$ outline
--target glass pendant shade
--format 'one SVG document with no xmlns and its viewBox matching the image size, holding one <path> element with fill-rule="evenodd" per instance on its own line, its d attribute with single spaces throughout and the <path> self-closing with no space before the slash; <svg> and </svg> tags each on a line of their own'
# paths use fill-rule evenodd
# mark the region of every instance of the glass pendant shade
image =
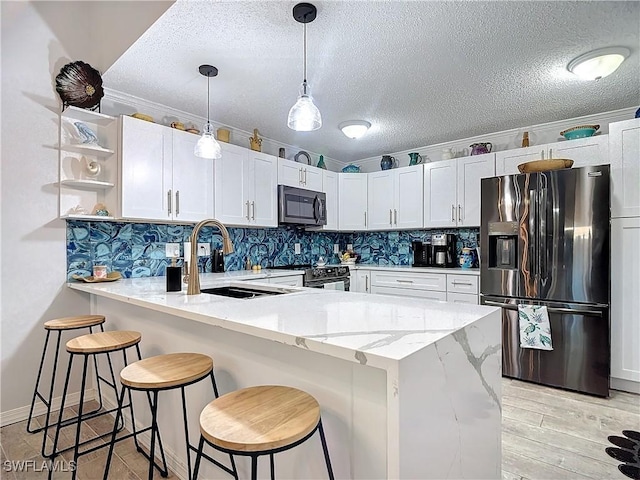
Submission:
<svg viewBox="0 0 640 480">
<path fill-rule="evenodd" d="M 199 157 L 209 159 L 217 159 L 221 158 L 222 154 L 220 145 L 216 140 L 213 133 L 213 126 L 208 122 L 204 127 L 202 136 L 197 143 L 194 150 L 194 154 Z"/>
<path fill-rule="evenodd" d="M 314 103 L 310 93 L 310 89 L 307 83 L 303 82 L 300 90 L 300 94 L 296 102 L 289 111 L 287 126 L 296 131 L 312 131 L 321 128 L 322 124 L 322 120 L 320 112 Z"/>
</svg>

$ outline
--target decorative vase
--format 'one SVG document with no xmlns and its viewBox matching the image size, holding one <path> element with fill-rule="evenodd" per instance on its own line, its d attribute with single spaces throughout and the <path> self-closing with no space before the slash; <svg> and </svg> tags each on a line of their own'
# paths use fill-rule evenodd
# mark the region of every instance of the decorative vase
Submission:
<svg viewBox="0 0 640 480">
<path fill-rule="evenodd" d="M 396 158 L 388 155 L 384 155 L 382 156 L 381 165 L 380 163 L 382 171 L 383 170 L 387 170 L 392 168 L 397 167 L 398 162 Z"/>
<path fill-rule="evenodd" d="M 464 247 L 461 254 L 459 262 L 462 268 L 472 268 L 475 261 L 472 248 Z"/>
<path fill-rule="evenodd" d="M 327 169 L 326 164 L 325 164 L 323 155 L 320 155 L 319 158 L 319 160 L 317 164 L 317 167 L 323 169 Z"/>
<path fill-rule="evenodd" d="M 253 136 L 249 138 L 250 142 L 250 146 L 251 150 L 259 152 L 261 152 L 261 148 L 262 138 L 259 137 L 259 132 L 257 128 L 253 130 Z"/>
</svg>

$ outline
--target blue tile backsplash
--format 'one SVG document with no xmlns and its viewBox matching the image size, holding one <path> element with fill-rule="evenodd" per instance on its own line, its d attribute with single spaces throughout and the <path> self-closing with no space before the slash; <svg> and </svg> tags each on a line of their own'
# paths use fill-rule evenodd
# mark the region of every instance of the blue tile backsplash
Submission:
<svg viewBox="0 0 640 480">
<path fill-rule="evenodd" d="M 310 232 L 288 227 L 269 229 L 228 228 L 235 251 L 225 257 L 225 270 L 242 270 L 247 256 L 253 265 L 258 263 L 264 267 L 294 264 L 308 264 L 316 261 L 319 256 L 323 256 L 331 263 L 338 263 L 338 258 L 333 252 L 333 245 L 338 243 L 342 252 L 350 242 L 357 253 L 361 255 L 359 263 L 379 265 L 410 265 L 412 261 L 411 240 L 428 240 L 434 233 L 453 233 L 457 235 L 459 254 L 463 246 L 475 247 L 478 229 L 435 230 L 342 233 L 332 232 Z M 193 226 L 187 225 L 105 222 L 94 222 L 67 220 L 67 277 L 76 274 L 84 276 L 91 275 L 93 265 L 106 265 L 109 271 L 119 271 L 126 277 L 163 276 L 170 260 L 165 257 L 165 244 L 189 241 Z M 215 248 L 221 248 L 222 240 L 219 231 L 213 227 L 204 227 L 200 233 L 199 242 L 208 242 Z M 211 272 L 212 263 L 211 258 L 201 258 L 201 268 Z M 294 255 L 294 246 L 298 242 L 301 246 L 301 255 Z"/>
</svg>

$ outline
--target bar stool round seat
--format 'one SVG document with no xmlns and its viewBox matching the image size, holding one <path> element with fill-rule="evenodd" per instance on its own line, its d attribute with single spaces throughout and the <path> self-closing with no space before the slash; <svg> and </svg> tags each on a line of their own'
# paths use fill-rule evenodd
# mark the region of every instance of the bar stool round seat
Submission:
<svg viewBox="0 0 640 480">
<path fill-rule="evenodd" d="M 133 363 L 124 368 L 120 374 L 121 383 L 130 388 L 143 390 L 168 389 L 192 383 L 199 380 L 208 375 L 213 369 L 213 361 L 209 356 L 195 353 L 173 353 L 147 358 Z"/>
<path fill-rule="evenodd" d="M 80 316 L 76 316 L 60 318 L 47 321 L 43 324 L 46 330 L 69 330 L 90 327 L 99 325 L 105 323 L 105 316 L 101 315 L 82 315 Z"/>
<path fill-rule="evenodd" d="M 199 472 L 200 460 L 203 455 L 203 447 L 205 441 L 216 450 L 235 455 L 251 456 L 251 479 L 257 479 L 257 458 L 262 455 L 270 455 L 271 479 L 275 479 L 274 454 L 293 448 L 307 440 L 318 430 L 320 437 L 329 478 L 334 478 L 321 420 L 320 406 L 314 397 L 303 391 L 289 386 L 267 385 L 250 387 L 228 393 L 210 402 L 203 410 L 200 417 L 200 428 L 201 436 L 196 461 L 194 476 L 195 480 Z"/>
<path fill-rule="evenodd" d="M 107 331 L 84 335 L 72 339 L 67 342 L 66 347 L 68 352 L 76 354 L 90 354 L 110 352 L 123 349 L 135 345 L 141 341 L 141 333 L 134 331 Z"/>
</svg>

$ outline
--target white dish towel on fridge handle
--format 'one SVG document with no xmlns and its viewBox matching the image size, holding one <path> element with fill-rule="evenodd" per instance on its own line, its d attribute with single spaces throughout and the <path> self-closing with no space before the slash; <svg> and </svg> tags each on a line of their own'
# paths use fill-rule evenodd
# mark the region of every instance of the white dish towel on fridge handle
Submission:
<svg viewBox="0 0 640 480">
<path fill-rule="evenodd" d="M 518 312 L 520 339 L 520 347 L 545 350 L 553 350 L 551 335 L 551 330 L 548 312 L 546 306 L 529 305 L 520 304 L 518 307 Z"/>
</svg>

